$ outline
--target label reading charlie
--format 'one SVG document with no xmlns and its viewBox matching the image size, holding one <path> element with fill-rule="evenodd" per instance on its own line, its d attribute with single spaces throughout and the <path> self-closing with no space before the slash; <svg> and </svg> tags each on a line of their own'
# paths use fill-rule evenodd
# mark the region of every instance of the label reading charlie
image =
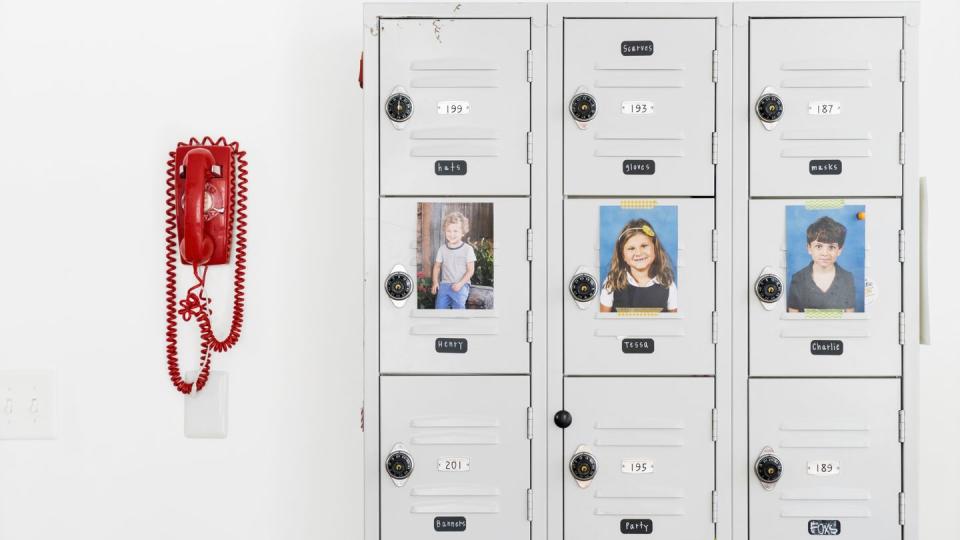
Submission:
<svg viewBox="0 0 960 540">
<path fill-rule="evenodd" d="M 463 160 L 437 160 L 435 163 L 435 175 L 465 175 L 467 172 L 467 162 Z"/>
<path fill-rule="evenodd" d="M 620 532 L 623 534 L 652 534 L 653 530 L 653 524 L 651 519 L 622 519 L 620 522 Z"/>
<path fill-rule="evenodd" d="M 440 532 L 464 532 L 466 529 L 466 519 L 462 516 L 439 516 L 434 518 L 434 530 Z"/>
<path fill-rule="evenodd" d="M 810 346 L 810 352 L 814 355 L 843 355 L 843 342 L 839 340 L 812 340 Z"/>
<path fill-rule="evenodd" d="M 437 338 L 435 342 L 435 351 L 438 353 L 466 353 L 467 351 L 468 343 L 466 339 L 462 338 Z"/>
<path fill-rule="evenodd" d="M 628 175 L 653 175 L 655 172 L 655 160 L 624 160 L 622 166 L 623 174 Z"/>
<path fill-rule="evenodd" d="M 842 172 L 842 164 L 841 160 L 811 160 L 809 163 L 809 173 L 812 175 L 840 175 Z"/>
<path fill-rule="evenodd" d="M 654 45 L 652 41 L 623 41 L 621 44 L 621 54 L 624 56 L 651 56 L 654 52 Z"/>
<path fill-rule="evenodd" d="M 622 340 L 622 352 L 628 354 L 649 354 L 654 352 L 654 340 L 651 338 L 626 338 Z"/>
<path fill-rule="evenodd" d="M 808 531 L 809 535 L 818 535 L 831 536 L 840 535 L 841 529 L 841 524 L 839 520 L 810 520 L 808 523 Z"/>
</svg>

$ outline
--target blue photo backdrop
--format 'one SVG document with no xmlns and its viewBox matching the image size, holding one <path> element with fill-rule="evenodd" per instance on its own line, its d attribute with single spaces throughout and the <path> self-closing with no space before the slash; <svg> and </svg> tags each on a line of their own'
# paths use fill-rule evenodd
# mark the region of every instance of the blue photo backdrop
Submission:
<svg viewBox="0 0 960 540">
<path fill-rule="evenodd" d="M 679 289 L 679 276 L 677 266 L 678 242 L 678 206 L 658 206 L 650 208 L 626 208 L 619 206 L 601 206 L 599 218 L 600 274 L 600 286 L 604 284 L 610 269 L 612 255 L 619 237 L 625 225 L 634 219 L 642 218 L 648 221 L 653 228 L 654 232 L 669 255 L 677 286 Z"/>
<path fill-rule="evenodd" d="M 864 312 L 865 254 L 865 219 L 858 218 L 858 214 L 863 212 L 865 217 L 865 205 L 845 205 L 839 208 L 823 209 L 810 209 L 803 205 L 791 205 L 785 207 L 786 221 L 787 273 L 786 278 L 789 296 L 789 284 L 793 275 L 811 263 L 811 257 L 807 250 L 807 238 L 806 233 L 808 226 L 821 217 L 827 216 L 846 227 L 846 236 L 844 245 L 836 264 L 853 274 L 856 302 L 855 312 Z"/>
</svg>

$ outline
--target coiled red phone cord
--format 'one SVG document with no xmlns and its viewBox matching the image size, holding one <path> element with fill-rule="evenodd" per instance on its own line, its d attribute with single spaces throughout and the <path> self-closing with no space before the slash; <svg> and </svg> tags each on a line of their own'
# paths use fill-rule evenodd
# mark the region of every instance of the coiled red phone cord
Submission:
<svg viewBox="0 0 960 540">
<path fill-rule="evenodd" d="M 193 271 L 196 282 L 187 292 L 183 300 L 177 301 L 177 273 L 179 254 L 179 246 L 177 237 L 175 152 L 171 152 L 167 172 L 166 246 L 167 250 L 166 269 L 166 352 L 169 376 L 177 390 L 185 394 L 201 390 L 209 377 L 211 352 L 225 352 L 237 343 L 241 332 L 243 320 L 247 239 L 247 175 L 245 155 L 237 142 L 229 143 L 222 137 L 215 141 L 209 137 L 204 137 L 201 142 L 192 137 L 188 143 L 178 143 L 178 147 L 202 145 L 228 146 L 232 149 L 231 178 L 236 195 L 236 238 L 233 315 L 229 333 L 224 340 L 217 339 L 213 332 L 210 317 L 212 313 L 211 301 L 204 293 L 207 265 L 193 263 Z M 187 322 L 195 317 L 200 327 L 201 340 L 200 355 L 200 373 L 193 383 L 183 381 L 179 365 L 177 339 L 178 316 Z M 228 215 L 227 231 L 232 230 L 233 215 Z"/>
</svg>

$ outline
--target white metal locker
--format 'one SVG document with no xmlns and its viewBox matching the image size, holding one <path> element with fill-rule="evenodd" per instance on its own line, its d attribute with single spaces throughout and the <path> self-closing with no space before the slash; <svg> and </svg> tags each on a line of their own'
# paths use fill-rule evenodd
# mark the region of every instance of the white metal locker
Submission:
<svg viewBox="0 0 960 540">
<path fill-rule="evenodd" d="M 764 121 L 753 111 L 750 122 L 750 191 L 752 196 L 855 196 L 900 195 L 902 191 L 901 139 L 902 113 L 901 50 L 903 46 L 903 18 L 772 18 L 750 20 L 750 98 L 752 107 L 757 107 L 765 95 L 778 96 L 781 110 Z M 777 108 L 775 98 L 762 101 L 763 106 Z"/>
<path fill-rule="evenodd" d="M 781 280 L 783 290 L 779 300 L 772 304 L 763 304 L 755 293 L 750 300 L 750 374 L 754 376 L 854 376 L 899 375 L 901 370 L 900 314 L 901 310 L 900 203 L 898 199 L 847 199 L 769 200 L 750 201 L 750 278 L 755 284 L 760 276 L 772 272 Z M 854 276 L 862 275 L 863 283 L 856 282 L 858 301 L 855 312 L 842 313 L 835 309 L 787 312 L 796 262 L 788 267 L 788 258 L 812 264 L 809 252 L 804 251 L 805 227 L 812 227 L 813 221 L 830 216 L 841 220 L 845 217 L 849 226 L 844 251 L 851 254 L 850 260 L 860 258 L 861 269 L 848 268 Z M 854 238 L 859 222 L 859 240 Z"/>
<path fill-rule="evenodd" d="M 713 200 L 709 199 L 568 199 L 564 204 L 564 276 L 568 289 L 564 303 L 564 364 L 566 374 L 648 374 L 701 375 L 714 373 L 713 317 L 714 309 L 714 264 L 712 255 L 714 218 Z M 600 307 L 618 238 L 630 234 L 625 230 L 636 219 L 644 219 L 652 225 L 654 237 L 676 246 L 676 252 L 668 255 L 672 260 L 677 300 L 675 313 L 643 309 L 602 312 Z M 570 290 L 577 276 L 589 275 L 597 289 L 591 300 L 579 301 Z"/>
<path fill-rule="evenodd" d="M 597 540 L 622 538 L 622 534 L 647 534 L 667 540 L 681 540 L 714 537 L 711 500 L 714 487 L 714 444 L 712 436 L 713 379 L 704 377 L 660 378 L 567 377 L 565 381 L 564 400 L 566 409 L 572 414 L 573 422 L 564 432 L 564 460 L 568 465 L 581 466 L 586 462 L 580 457 L 585 452 L 593 458 L 594 477 L 587 482 L 579 481 L 567 470 L 564 481 L 564 539 L 569 540 Z"/>
<path fill-rule="evenodd" d="M 529 379 L 525 376 L 473 377 L 452 377 L 384 376 L 381 383 L 382 400 L 390 405 L 382 411 L 380 442 L 382 468 L 380 472 L 381 513 L 379 538 L 403 540 L 433 537 L 437 534 L 456 532 L 459 538 L 482 539 L 529 540 L 530 528 L 527 513 L 527 499 L 530 486 L 530 443 L 528 436 Z M 397 480 L 387 473 L 386 467 L 400 460 L 391 458 L 396 452 L 408 455 L 406 479 Z"/>
<path fill-rule="evenodd" d="M 754 467 L 761 454 L 772 454 L 779 460 L 782 470 L 778 481 L 766 485 L 752 474 L 749 489 L 750 540 L 807 540 L 813 535 L 835 535 L 856 540 L 900 540 L 902 533 L 899 512 L 901 445 L 899 438 L 900 380 L 893 379 L 752 379 L 750 385 L 750 460 Z"/>
<path fill-rule="evenodd" d="M 622 195 L 626 196 L 713 195 L 714 189 L 713 135 L 715 128 L 714 52 L 716 48 L 714 19 L 607 18 L 589 19 L 564 20 L 563 67 L 564 102 L 567 107 L 584 107 L 589 114 L 577 117 L 565 110 L 563 136 L 564 192 L 569 195 Z"/>
<path fill-rule="evenodd" d="M 407 274 L 414 289 L 409 298 L 397 303 L 382 290 L 380 304 L 380 368 L 383 373 L 525 373 L 529 371 L 528 313 L 530 302 L 530 273 L 528 255 L 529 202 L 525 199 L 497 198 L 493 199 L 385 198 L 380 201 L 380 283 L 387 283 L 390 275 L 399 272 Z M 442 208 L 475 205 L 491 205 L 492 223 L 486 222 L 488 230 L 493 229 L 493 282 L 491 304 L 484 309 L 418 309 L 418 297 L 429 284 L 431 267 L 424 264 L 418 276 L 418 250 L 418 234 L 424 234 L 417 214 L 424 204 Z M 473 237 L 475 245 L 490 239 Z M 421 255 L 433 258 L 435 248 Z M 474 223 L 471 235 L 480 228 Z"/>
<path fill-rule="evenodd" d="M 526 195 L 530 193 L 530 165 L 528 161 L 528 133 L 531 129 L 528 53 L 531 47 L 530 19 L 380 19 L 379 51 L 380 55 L 380 192 L 384 195 Z M 399 116 L 389 116 L 399 108 Z"/>
</svg>

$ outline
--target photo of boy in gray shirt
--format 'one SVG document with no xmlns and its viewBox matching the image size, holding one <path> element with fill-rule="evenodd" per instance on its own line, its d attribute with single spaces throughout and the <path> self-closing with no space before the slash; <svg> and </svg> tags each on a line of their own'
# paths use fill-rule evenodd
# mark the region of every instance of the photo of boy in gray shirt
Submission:
<svg viewBox="0 0 960 540">
<path fill-rule="evenodd" d="M 432 273 L 432 291 L 436 296 L 435 309 L 465 309 L 470 289 L 470 280 L 475 270 L 476 255 L 472 246 L 463 240 L 467 223 L 465 216 L 459 212 L 452 212 L 443 216 L 442 225 L 445 242 L 437 251 Z"/>
</svg>

